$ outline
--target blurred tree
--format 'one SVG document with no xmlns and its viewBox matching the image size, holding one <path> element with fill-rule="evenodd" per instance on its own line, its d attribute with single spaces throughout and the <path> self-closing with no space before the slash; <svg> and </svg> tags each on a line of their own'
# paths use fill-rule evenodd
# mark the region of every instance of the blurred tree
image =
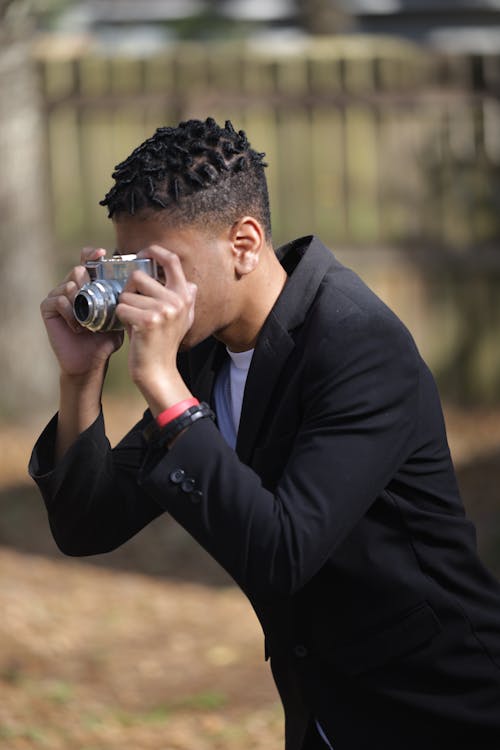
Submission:
<svg viewBox="0 0 500 750">
<path fill-rule="evenodd" d="M 0 337 L 0 418 L 26 417 L 46 405 L 49 397 L 50 383 L 54 382 L 52 360 L 39 316 L 39 303 L 50 287 L 52 277 L 48 212 L 46 201 L 48 179 L 44 155 L 44 122 L 36 66 L 32 54 L 31 37 L 33 29 L 33 4 L 24 0 L 0 0 L 0 162 L 2 169 L 0 176 L 0 292 L 1 306 Z"/>
</svg>

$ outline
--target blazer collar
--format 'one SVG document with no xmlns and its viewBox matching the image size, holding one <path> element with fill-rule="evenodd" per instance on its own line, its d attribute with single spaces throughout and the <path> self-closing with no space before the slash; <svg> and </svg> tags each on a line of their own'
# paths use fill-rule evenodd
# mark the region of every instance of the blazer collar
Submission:
<svg viewBox="0 0 500 750">
<path fill-rule="evenodd" d="M 309 236 L 294 241 L 278 249 L 277 256 L 289 275 L 288 279 L 283 290 L 269 314 L 259 334 L 247 379 L 236 448 L 238 455 L 243 462 L 249 463 L 262 421 L 270 404 L 278 378 L 295 345 L 292 331 L 303 323 L 327 271 L 334 263 L 334 256 L 317 238 Z"/>
</svg>

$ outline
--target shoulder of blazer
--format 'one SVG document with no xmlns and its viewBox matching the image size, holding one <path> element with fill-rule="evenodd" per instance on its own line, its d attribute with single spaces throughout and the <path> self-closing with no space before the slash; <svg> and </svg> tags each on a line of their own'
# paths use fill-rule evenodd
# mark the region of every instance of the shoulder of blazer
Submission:
<svg viewBox="0 0 500 750">
<path fill-rule="evenodd" d="M 300 325 L 304 320 L 327 272 L 341 266 L 331 251 L 316 236 L 306 236 L 295 240 L 277 249 L 276 254 L 288 275 L 288 280 L 280 296 L 276 302 L 265 324 L 261 333 L 265 335 L 266 326 L 279 321 L 283 329 L 290 331 Z"/>
</svg>

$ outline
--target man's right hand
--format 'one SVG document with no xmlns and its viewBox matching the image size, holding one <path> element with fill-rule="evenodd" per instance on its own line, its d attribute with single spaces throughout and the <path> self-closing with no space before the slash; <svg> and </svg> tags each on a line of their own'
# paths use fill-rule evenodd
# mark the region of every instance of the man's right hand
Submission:
<svg viewBox="0 0 500 750">
<path fill-rule="evenodd" d="M 74 317 L 73 302 L 78 290 L 90 279 L 84 264 L 90 260 L 97 260 L 105 255 L 105 249 L 84 248 L 81 255 L 81 265 L 74 267 L 61 284 L 51 291 L 41 304 L 41 312 L 51 345 L 59 364 L 62 376 L 84 378 L 104 371 L 110 356 L 123 344 L 123 332 L 93 333 L 82 327 Z"/>
</svg>

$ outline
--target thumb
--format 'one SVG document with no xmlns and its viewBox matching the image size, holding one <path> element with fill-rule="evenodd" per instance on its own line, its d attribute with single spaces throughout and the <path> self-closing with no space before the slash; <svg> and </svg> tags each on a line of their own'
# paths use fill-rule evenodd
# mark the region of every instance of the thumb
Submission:
<svg viewBox="0 0 500 750">
<path fill-rule="evenodd" d="M 187 283 L 188 289 L 190 296 L 189 322 L 189 328 L 193 325 L 195 314 L 195 305 L 198 288 L 196 284 L 189 282 Z"/>
</svg>

